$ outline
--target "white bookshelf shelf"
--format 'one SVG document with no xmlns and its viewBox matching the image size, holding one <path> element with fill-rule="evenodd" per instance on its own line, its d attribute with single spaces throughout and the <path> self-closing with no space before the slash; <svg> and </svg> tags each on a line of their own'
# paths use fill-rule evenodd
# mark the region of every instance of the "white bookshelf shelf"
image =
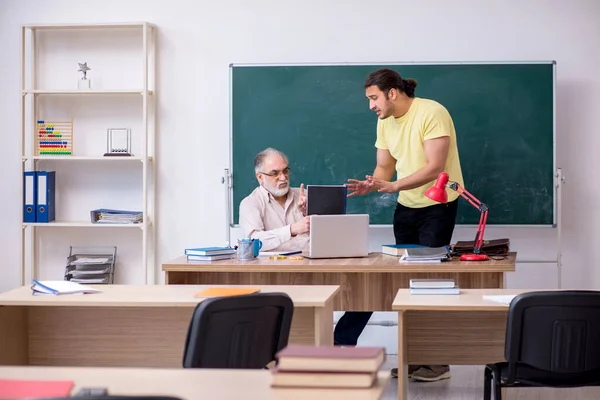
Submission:
<svg viewBox="0 0 600 400">
<path fill-rule="evenodd" d="M 141 157 L 137 157 L 133 156 L 129 157 L 123 156 L 45 156 L 23 156 L 21 161 L 36 160 L 66 161 L 96 161 L 109 162 L 132 161 L 143 162 L 145 158 Z M 146 158 L 149 162 L 153 161 L 153 157 L 150 156 Z"/>
<path fill-rule="evenodd" d="M 72 227 L 79 228 L 77 227 L 104 228 L 125 228 L 144 229 L 144 223 L 132 224 L 109 224 L 95 223 L 83 221 L 54 221 L 47 223 L 23 223 L 23 227 L 63 227 L 67 228 Z M 150 226 L 150 223 L 145 224 Z"/>
<path fill-rule="evenodd" d="M 144 89 L 134 89 L 112 90 L 45 90 L 37 89 L 35 90 L 23 90 L 22 92 L 24 95 L 29 94 L 62 95 L 133 95 L 144 95 Z M 152 95 L 154 91 L 148 90 L 147 93 L 148 95 Z"/>
<path fill-rule="evenodd" d="M 57 30 L 80 29 L 108 29 L 131 28 L 139 28 L 148 27 L 155 28 L 155 25 L 147 22 L 125 22 L 123 23 L 108 23 L 86 24 L 39 24 L 23 25 L 22 27 L 26 29 L 39 30 Z"/>
</svg>

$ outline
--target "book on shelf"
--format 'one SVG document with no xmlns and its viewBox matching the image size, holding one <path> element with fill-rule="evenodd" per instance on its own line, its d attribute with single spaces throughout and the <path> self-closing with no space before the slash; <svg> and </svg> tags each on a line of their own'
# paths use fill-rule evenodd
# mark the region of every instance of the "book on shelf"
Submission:
<svg viewBox="0 0 600 400">
<path fill-rule="evenodd" d="M 454 279 L 410 279 L 409 284 L 409 288 L 424 288 L 428 289 L 443 288 L 454 288 L 456 285 Z"/>
<path fill-rule="evenodd" d="M 293 371 L 298 372 L 302 371 L 331 372 L 359 372 L 372 373 L 377 372 L 385 360 L 385 353 L 383 347 L 353 347 L 331 346 L 289 345 L 275 355 L 278 361 L 277 365 L 278 371 Z"/>
<path fill-rule="evenodd" d="M 282 371 L 277 368 L 272 372 L 272 381 L 271 385 L 274 387 L 287 387 L 342 388 L 368 388 L 372 386 L 376 380 L 377 372 L 342 372 L 320 371 Z"/>
<path fill-rule="evenodd" d="M 459 286 L 456 286 L 452 288 L 410 288 L 410 294 L 413 295 L 456 295 L 460 294 Z"/>
<path fill-rule="evenodd" d="M 233 253 L 231 254 L 211 255 L 207 256 L 193 255 L 188 255 L 186 256 L 188 261 L 197 262 L 208 262 L 234 258 L 234 254 Z"/>
<path fill-rule="evenodd" d="M 399 256 L 403 255 L 406 249 L 411 248 L 419 248 L 426 247 L 421 245 L 415 244 L 384 244 L 386 245 L 382 245 L 382 249 L 381 250 L 382 254 L 392 255 L 395 256 Z"/>
<path fill-rule="evenodd" d="M 33 294 L 61 295 L 74 294 L 79 294 L 96 293 L 101 292 L 100 290 L 83 285 L 76 282 L 68 281 L 43 281 L 33 280 L 33 283 L 31 287 Z"/>
<path fill-rule="evenodd" d="M 189 248 L 185 249 L 185 255 L 206 256 L 210 256 L 228 254 L 234 254 L 236 249 L 229 247 L 204 247 L 202 248 Z"/>
</svg>

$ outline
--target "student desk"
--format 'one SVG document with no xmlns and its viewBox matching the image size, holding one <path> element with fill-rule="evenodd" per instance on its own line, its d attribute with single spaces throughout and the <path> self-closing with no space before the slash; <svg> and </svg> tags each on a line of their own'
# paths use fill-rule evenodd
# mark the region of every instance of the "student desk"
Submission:
<svg viewBox="0 0 600 400">
<path fill-rule="evenodd" d="M 459 295 L 411 295 L 408 289 L 399 290 L 392 304 L 392 309 L 398 312 L 398 392 L 400 400 L 408 399 L 407 365 L 482 365 L 504 361 L 504 351 L 508 305 L 483 298 L 483 295 L 514 295 L 532 290 L 504 289 L 461 289 Z"/>
<path fill-rule="evenodd" d="M 101 293 L 78 295 L 49 295 L 33 296 L 29 285 L 0 294 L 0 365 L 92 366 L 157 367 L 181 367 L 186 336 L 193 311 L 202 298 L 195 298 L 194 294 L 207 286 L 171 286 L 89 285 L 101 289 Z M 290 342 L 329 345 L 333 344 L 333 299 L 339 290 L 339 286 L 260 286 L 261 292 L 284 292 L 290 296 L 294 304 L 294 313 L 290 335 Z"/>
<path fill-rule="evenodd" d="M 504 260 L 490 260 L 483 262 L 461 262 L 456 258 L 449 262 L 426 264 L 399 264 L 399 257 L 373 253 L 363 258 L 356 258 L 285 260 L 271 260 L 267 257 L 260 257 L 252 261 L 225 260 L 208 263 L 188 263 L 184 255 L 162 265 L 166 284 L 233 284 L 256 285 L 270 284 L 289 285 L 340 285 L 340 293 L 334 301 L 334 309 L 341 311 L 392 311 L 391 304 L 399 288 L 409 288 L 409 280 L 415 278 L 453 278 L 461 288 L 504 288 L 504 273 L 515 271 L 516 253 L 512 252 Z"/>
<path fill-rule="evenodd" d="M 66 380 L 74 382 L 73 395 L 83 388 L 107 388 L 109 395 L 168 395 L 188 400 L 201 399 L 235 400 L 244 399 L 279 400 L 312 399 L 347 400 L 373 400 L 380 399 L 389 379 L 389 372 L 380 372 L 375 385 L 367 389 L 316 389 L 294 388 L 270 388 L 271 378 L 269 370 L 218 369 L 173 369 L 143 368 L 101 368 L 35 367 L 0 367 L 0 379 L 39 380 Z"/>
</svg>

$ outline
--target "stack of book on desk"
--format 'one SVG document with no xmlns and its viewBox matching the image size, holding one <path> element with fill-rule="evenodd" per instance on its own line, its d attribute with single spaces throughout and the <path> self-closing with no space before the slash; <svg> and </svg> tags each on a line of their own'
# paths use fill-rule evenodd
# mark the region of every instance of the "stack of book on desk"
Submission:
<svg viewBox="0 0 600 400">
<path fill-rule="evenodd" d="M 207 262 L 234 258 L 235 253 L 235 249 L 228 247 L 207 247 L 203 248 L 191 248 L 185 249 L 185 254 L 187 257 L 187 261 L 192 262 Z"/>
<path fill-rule="evenodd" d="M 399 261 L 402 263 L 437 263 L 446 260 L 450 260 L 450 250 L 446 245 L 441 247 L 432 247 L 410 248 L 406 248 L 404 252 Z"/>
<path fill-rule="evenodd" d="M 460 293 L 459 287 L 455 283 L 454 279 L 410 279 L 410 294 L 420 295 L 454 295 Z"/>
<path fill-rule="evenodd" d="M 277 387 L 364 388 L 372 387 L 376 379 L 377 373 L 385 359 L 384 349 L 380 347 L 355 347 L 323 346 L 289 345 L 277 354 L 277 365 L 272 375 L 272 386 Z"/>
</svg>

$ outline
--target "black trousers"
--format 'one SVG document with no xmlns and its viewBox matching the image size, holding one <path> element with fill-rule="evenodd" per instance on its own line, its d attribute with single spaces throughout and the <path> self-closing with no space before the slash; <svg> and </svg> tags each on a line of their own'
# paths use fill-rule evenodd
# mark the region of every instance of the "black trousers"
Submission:
<svg viewBox="0 0 600 400">
<path fill-rule="evenodd" d="M 446 204 L 438 204 L 422 208 L 408 208 L 398 203 L 394 212 L 393 227 L 396 244 L 418 244 L 430 247 L 438 247 L 450 244 L 454 228 L 458 205 L 458 199 Z M 334 331 L 334 343 L 337 345 L 356 346 L 359 337 L 370 319 L 372 312 L 347 312 L 339 319 Z"/>
</svg>

